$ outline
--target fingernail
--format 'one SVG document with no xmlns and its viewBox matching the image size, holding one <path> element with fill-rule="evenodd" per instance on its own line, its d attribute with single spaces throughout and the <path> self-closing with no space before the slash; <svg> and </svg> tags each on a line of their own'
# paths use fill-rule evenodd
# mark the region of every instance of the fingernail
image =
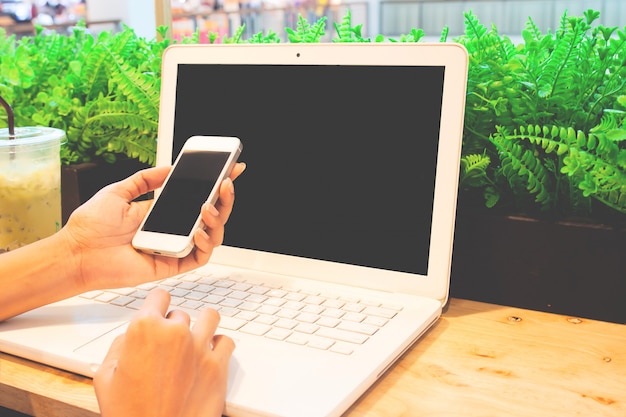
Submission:
<svg viewBox="0 0 626 417">
<path fill-rule="evenodd" d="M 228 189 L 228 191 L 232 194 L 234 194 L 234 186 L 232 180 L 230 178 L 226 178 Z"/>
<path fill-rule="evenodd" d="M 216 216 L 220 215 L 219 214 L 219 211 L 212 205 L 207 205 L 207 209 L 211 215 Z"/>
</svg>

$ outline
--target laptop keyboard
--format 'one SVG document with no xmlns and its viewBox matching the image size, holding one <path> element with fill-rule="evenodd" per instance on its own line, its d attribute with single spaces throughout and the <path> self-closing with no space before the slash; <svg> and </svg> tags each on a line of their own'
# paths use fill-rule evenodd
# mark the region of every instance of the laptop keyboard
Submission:
<svg viewBox="0 0 626 417">
<path fill-rule="evenodd" d="M 157 286 L 166 290 L 171 294 L 171 307 L 188 312 L 193 320 L 200 309 L 211 308 L 217 310 L 221 314 L 220 328 L 273 339 L 347 355 L 351 354 L 397 315 L 402 307 L 349 296 L 326 297 L 317 292 L 288 289 L 265 282 L 259 282 L 234 274 L 214 273 L 199 270 L 155 282 L 143 284 L 136 287 L 87 292 L 80 297 L 136 310 L 140 308 L 149 291 Z"/>
</svg>

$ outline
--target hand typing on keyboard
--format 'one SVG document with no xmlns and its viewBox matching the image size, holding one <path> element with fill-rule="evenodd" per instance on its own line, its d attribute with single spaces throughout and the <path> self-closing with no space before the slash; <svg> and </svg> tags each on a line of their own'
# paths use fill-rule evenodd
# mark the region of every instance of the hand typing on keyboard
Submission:
<svg viewBox="0 0 626 417">
<path fill-rule="evenodd" d="M 223 410 L 227 383 L 228 363 L 234 349 L 234 343 L 229 337 L 215 334 L 220 316 L 214 309 L 204 309 L 197 316 L 191 329 L 189 315 L 181 310 L 172 310 L 168 313 L 170 294 L 162 289 L 155 289 L 149 293 L 125 334 L 118 336 L 94 378 L 94 386 L 103 417 L 128 416 L 168 417 L 173 416 L 220 416 Z"/>
</svg>

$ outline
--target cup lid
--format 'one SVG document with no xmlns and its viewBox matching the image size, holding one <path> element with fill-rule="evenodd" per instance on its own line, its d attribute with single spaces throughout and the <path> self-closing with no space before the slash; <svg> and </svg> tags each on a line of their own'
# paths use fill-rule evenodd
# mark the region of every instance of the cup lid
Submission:
<svg viewBox="0 0 626 417">
<path fill-rule="evenodd" d="M 57 142 L 65 138 L 65 132 L 60 129 L 48 127 L 25 127 L 15 128 L 15 135 L 11 136 L 8 128 L 4 128 L 0 129 L 0 147 L 9 146 L 15 146 L 35 144 L 44 144 L 48 142 Z"/>
</svg>

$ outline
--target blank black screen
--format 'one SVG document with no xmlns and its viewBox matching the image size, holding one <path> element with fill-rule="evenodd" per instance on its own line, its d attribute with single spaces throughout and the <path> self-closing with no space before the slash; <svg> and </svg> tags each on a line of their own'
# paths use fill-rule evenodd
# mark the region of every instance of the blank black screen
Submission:
<svg viewBox="0 0 626 417">
<path fill-rule="evenodd" d="M 207 200 L 229 156 L 229 152 L 188 151 L 183 153 L 179 162 L 173 170 L 167 183 L 163 189 L 143 227 L 143 231 L 160 232 L 184 236 L 189 235 L 200 213 L 202 204 Z"/>
<path fill-rule="evenodd" d="M 247 163 L 247 170 L 236 182 L 236 204 L 226 228 L 224 245 L 420 274 L 427 273 L 444 71 L 444 67 L 379 66 L 204 65 L 179 65 L 174 133 L 174 159 L 185 139 L 193 135 L 222 135 L 240 137 L 245 149 L 242 159 Z"/>
</svg>

